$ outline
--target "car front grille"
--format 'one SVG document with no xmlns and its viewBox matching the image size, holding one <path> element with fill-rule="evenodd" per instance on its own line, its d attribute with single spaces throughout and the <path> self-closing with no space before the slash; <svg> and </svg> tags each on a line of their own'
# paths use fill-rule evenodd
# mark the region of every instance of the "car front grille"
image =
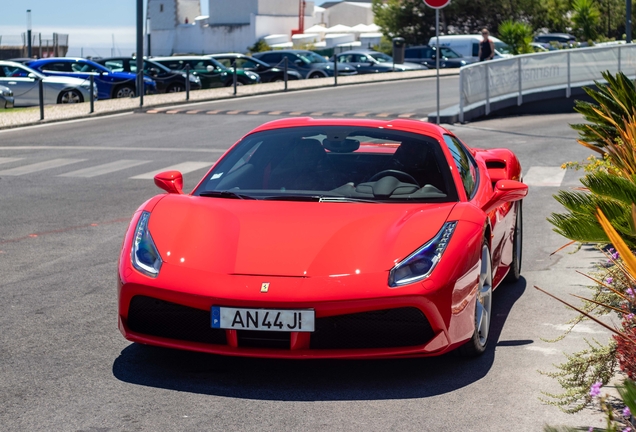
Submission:
<svg viewBox="0 0 636 432">
<path fill-rule="evenodd" d="M 316 319 L 315 330 L 310 337 L 310 349 L 348 349 L 393 348 L 423 345 L 432 339 L 434 334 L 429 322 L 419 309 L 411 307 L 404 307 L 320 318 Z M 130 304 L 127 323 L 130 330 L 137 333 L 171 339 L 221 345 L 227 345 L 226 330 L 211 328 L 210 311 L 193 308 L 145 296 L 134 296 Z M 289 350 L 291 343 L 291 332 L 282 332 L 237 330 L 238 346 L 242 348 L 264 348 Z"/>
<path fill-rule="evenodd" d="M 145 296 L 134 296 L 131 301 L 127 320 L 128 326 L 133 332 L 166 338 L 180 340 L 213 344 L 227 344 L 225 330 L 211 328 L 210 311 L 201 310 Z"/>
<path fill-rule="evenodd" d="M 315 332 L 311 335 L 310 349 L 337 349 L 390 348 L 414 346 L 425 344 L 433 338 L 434 333 L 427 319 L 419 309 L 410 307 L 406 307 L 351 314 L 334 316 L 316 319 Z"/>
</svg>

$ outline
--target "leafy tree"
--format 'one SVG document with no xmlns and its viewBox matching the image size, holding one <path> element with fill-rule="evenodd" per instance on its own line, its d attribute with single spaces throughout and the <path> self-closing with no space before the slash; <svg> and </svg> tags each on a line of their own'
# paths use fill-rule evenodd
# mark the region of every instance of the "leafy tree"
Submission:
<svg viewBox="0 0 636 432">
<path fill-rule="evenodd" d="M 375 18 L 375 22 L 381 29 L 384 36 L 390 39 L 398 36 L 404 38 L 407 44 L 412 45 L 427 43 L 432 33 L 435 34 L 435 14 L 434 10 L 428 7 L 420 0 L 388 0 L 386 3 L 381 0 L 373 0 L 372 4 L 372 8 Z"/>
<path fill-rule="evenodd" d="M 253 46 L 247 47 L 248 52 L 250 53 L 254 53 L 267 51 L 271 50 L 271 48 L 264 39 L 258 39 Z"/>
<path fill-rule="evenodd" d="M 506 20 L 501 23 L 498 33 L 501 40 L 510 46 L 511 52 L 513 55 L 532 52 L 530 45 L 532 41 L 533 32 L 531 27 L 529 24 L 522 22 L 516 22 L 512 20 Z"/>
<path fill-rule="evenodd" d="M 594 0 L 574 0 L 572 5 L 574 12 L 572 19 L 576 27 L 576 30 L 585 41 L 595 40 L 597 36 L 601 17 L 600 12 Z"/>
</svg>

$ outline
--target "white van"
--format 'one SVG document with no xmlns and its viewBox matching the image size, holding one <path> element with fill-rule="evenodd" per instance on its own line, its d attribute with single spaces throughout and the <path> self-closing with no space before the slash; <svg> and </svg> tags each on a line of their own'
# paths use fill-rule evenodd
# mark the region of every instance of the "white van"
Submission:
<svg viewBox="0 0 636 432">
<path fill-rule="evenodd" d="M 465 57 L 478 59 L 479 49 L 479 44 L 484 38 L 480 35 L 443 35 L 438 37 L 440 46 L 445 46 L 451 48 Z M 502 58 L 512 57 L 508 45 L 494 36 L 488 36 L 493 41 L 495 48 L 495 59 Z M 436 42 L 436 37 L 431 37 L 429 41 L 429 46 L 435 46 Z"/>
</svg>

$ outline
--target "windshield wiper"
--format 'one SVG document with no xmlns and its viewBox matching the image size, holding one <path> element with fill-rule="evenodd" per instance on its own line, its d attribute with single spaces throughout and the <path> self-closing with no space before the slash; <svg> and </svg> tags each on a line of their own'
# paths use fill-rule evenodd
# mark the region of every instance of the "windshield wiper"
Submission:
<svg viewBox="0 0 636 432">
<path fill-rule="evenodd" d="M 268 196 L 261 198 L 264 200 L 270 200 L 291 201 L 297 201 L 316 202 L 320 201 L 322 197 L 317 195 L 274 195 L 272 196 Z"/>
<path fill-rule="evenodd" d="M 229 191 L 204 191 L 199 194 L 199 196 L 208 197 L 230 198 L 231 199 L 248 199 L 252 200 L 256 198 L 250 196 Z"/>
<path fill-rule="evenodd" d="M 349 202 L 372 203 L 377 203 L 380 201 L 370 199 L 358 198 L 353 197 L 337 196 L 321 196 L 319 202 Z"/>
</svg>

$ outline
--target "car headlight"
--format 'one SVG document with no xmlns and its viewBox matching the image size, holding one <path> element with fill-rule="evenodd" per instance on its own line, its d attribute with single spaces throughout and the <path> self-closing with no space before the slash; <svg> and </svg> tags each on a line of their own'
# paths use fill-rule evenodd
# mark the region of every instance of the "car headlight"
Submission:
<svg viewBox="0 0 636 432">
<path fill-rule="evenodd" d="M 190 75 L 189 76 L 189 81 L 195 83 L 200 83 L 200 78 L 198 76 Z"/>
<path fill-rule="evenodd" d="M 2 96 L 10 97 L 13 96 L 13 92 L 9 89 L 5 90 L 2 91 Z"/>
<path fill-rule="evenodd" d="M 133 265 L 137 270 L 146 275 L 152 277 L 157 277 L 162 264 L 161 258 L 148 229 L 148 221 L 150 216 L 150 212 L 144 211 L 138 221 L 134 236 L 131 251 L 131 260 Z"/>
<path fill-rule="evenodd" d="M 457 222 L 446 222 L 434 238 L 418 249 L 393 267 L 389 275 L 389 286 L 394 287 L 405 285 L 421 280 L 429 276 L 436 265 L 440 260 L 444 251 L 448 244 L 456 226 Z"/>
<path fill-rule="evenodd" d="M 249 78 L 253 80 L 258 81 L 260 77 L 259 76 L 259 75 L 253 72 L 249 71 L 245 71 L 245 73 Z"/>
</svg>

